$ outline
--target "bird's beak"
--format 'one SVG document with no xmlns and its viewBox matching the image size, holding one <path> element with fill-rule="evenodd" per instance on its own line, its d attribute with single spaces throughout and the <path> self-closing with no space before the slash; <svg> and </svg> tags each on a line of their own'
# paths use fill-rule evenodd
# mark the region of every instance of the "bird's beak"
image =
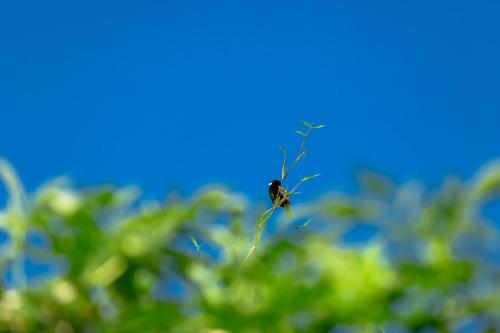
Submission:
<svg viewBox="0 0 500 333">
<path fill-rule="evenodd" d="M 272 184 L 273 183 L 269 183 L 268 186 L 271 186 Z"/>
</svg>

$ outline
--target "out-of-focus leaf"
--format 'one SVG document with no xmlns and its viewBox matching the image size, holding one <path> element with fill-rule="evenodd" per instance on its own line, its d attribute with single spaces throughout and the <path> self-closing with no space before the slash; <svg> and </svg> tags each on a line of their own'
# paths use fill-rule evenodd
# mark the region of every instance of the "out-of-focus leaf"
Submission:
<svg viewBox="0 0 500 333">
<path fill-rule="evenodd" d="M 10 164 L 10 163 L 1 157 L 0 158 L 0 179 L 5 185 L 8 191 L 9 195 L 9 205 L 12 207 L 10 208 L 18 211 L 22 210 L 25 203 L 25 195 L 23 187 L 14 169 Z"/>
<path fill-rule="evenodd" d="M 378 210 L 376 206 L 368 201 L 360 202 L 346 197 L 334 196 L 323 199 L 318 205 L 318 211 L 325 217 L 334 219 L 338 218 L 357 219 L 368 219 L 376 216 Z"/>
<path fill-rule="evenodd" d="M 500 194 L 500 161 L 495 161 L 488 164 L 484 167 L 476 174 L 475 179 L 472 185 L 472 194 L 476 197 L 480 199 Z"/>
<path fill-rule="evenodd" d="M 393 193 L 396 187 L 394 183 L 387 177 L 378 173 L 371 171 L 361 171 L 358 176 L 358 180 L 362 188 L 374 194 L 382 197 L 386 197 Z"/>
</svg>

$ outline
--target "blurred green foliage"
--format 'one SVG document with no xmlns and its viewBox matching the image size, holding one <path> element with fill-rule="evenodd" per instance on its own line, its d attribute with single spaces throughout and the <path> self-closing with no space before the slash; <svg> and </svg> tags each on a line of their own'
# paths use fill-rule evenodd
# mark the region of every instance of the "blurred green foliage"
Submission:
<svg viewBox="0 0 500 333">
<path fill-rule="evenodd" d="M 0 227 L 7 239 L 0 244 L 0 268 L 4 277 L 0 290 L 0 332 L 212 332 L 432 332 L 481 331 L 500 331 L 500 272 L 498 264 L 499 237 L 497 228 L 483 216 L 483 207 L 500 193 L 500 162 L 490 163 L 468 182 L 451 177 L 435 193 L 427 193 L 419 182 L 409 182 L 398 187 L 388 178 L 372 172 L 364 172 L 359 175 L 360 192 L 355 195 L 334 193 L 325 195 L 313 202 L 294 206 L 293 221 L 276 213 L 265 230 L 260 244 L 253 256 L 243 262 L 253 242 L 256 219 L 267 207 L 249 204 L 243 196 L 220 187 L 205 188 L 187 199 L 173 194 L 162 203 L 138 204 L 136 189 L 99 188 L 76 191 L 63 179 L 49 182 L 28 196 L 7 161 L 0 161 L 0 174 L 9 194 L 6 206 L 0 213 Z M 363 242 L 346 242 L 346 236 L 360 229 L 360 225 L 376 231 L 374 236 Z M 43 272 L 30 272 L 30 266 L 49 266 Z"/>
</svg>

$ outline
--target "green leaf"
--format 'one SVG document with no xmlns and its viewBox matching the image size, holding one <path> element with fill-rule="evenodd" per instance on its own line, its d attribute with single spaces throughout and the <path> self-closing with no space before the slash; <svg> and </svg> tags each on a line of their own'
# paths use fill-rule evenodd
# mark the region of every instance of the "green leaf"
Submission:
<svg viewBox="0 0 500 333">
<path fill-rule="evenodd" d="M 189 236 L 191 241 L 195 247 L 198 254 L 199 255 L 201 253 L 200 250 L 201 247 L 198 241 L 190 234 Z"/>
<path fill-rule="evenodd" d="M 317 129 L 325 127 L 326 126 L 322 124 L 318 125 L 314 125 L 307 122 L 303 120 L 300 120 L 301 123 L 306 126 L 310 128 L 311 129 Z"/>
<path fill-rule="evenodd" d="M 320 174 L 316 174 L 314 175 L 305 177 L 300 181 L 303 182 L 304 182 L 317 177 L 321 175 Z"/>
<path fill-rule="evenodd" d="M 293 162 L 294 163 L 298 163 L 304 156 L 305 158 L 305 156 L 307 152 L 305 149 L 304 151 L 303 151 L 297 156 Z"/>
<path fill-rule="evenodd" d="M 286 157 L 283 162 L 282 169 L 281 180 L 283 181 L 285 179 L 286 175 Z"/>
<path fill-rule="evenodd" d="M 306 227 L 312 220 L 312 218 L 309 219 L 300 226 L 296 226 L 297 231 L 300 231 Z"/>
<path fill-rule="evenodd" d="M 314 126 L 312 125 L 307 122 L 303 120 L 300 120 L 301 123 L 310 128 Z"/>
<path fill-rule="evenodd" d="M 294 131 L 301 136 L 303 137 L 307 137 L 308 136 L 304 133 L 298 130 Z"/>
</svg>

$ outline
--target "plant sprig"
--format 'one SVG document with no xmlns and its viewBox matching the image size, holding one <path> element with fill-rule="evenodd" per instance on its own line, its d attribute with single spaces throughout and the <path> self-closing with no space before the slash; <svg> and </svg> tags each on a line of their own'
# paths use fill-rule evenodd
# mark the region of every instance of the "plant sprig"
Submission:
<svg viewBox="0 0 500 333">
<path fill-rule="evenodd" d="M 310 224 L 311 221 L 312 223 L 312 218 L 309 218 L 308 220 L 301 225 L 300 226 L 296 225 L 295 226 L 296 230 L 299 232 L 303 229 L 309 224 Z"/>
<path fill-rule="evenodd" d="M 315 174 L 315 175 L 304 177 L 289 191 L 284 187 L 285 191 L 284 197 L 279 201 L 274 203 L 273 206 L 260 215 L 257 221 L 256 230 L 253 243 L 247 255 L 244 260 L 244 262 L 254 253 L 260 241 L 262 234 L 267 223 L 278 208 L 278 207 L 292 196 L 299 194 L 298 189 L 303 183 L 319 176 L 321 174 Z M 307 127 L 306 131 L 295 130 L 295 132 L 303 138 L 298 151 L 289 168 L 288 166 L 288 157 L 286 148 L 278 144 L 278 146 L 283 156 L 283 161 L 281 171 L 281 182 L 283 183 L 296 165 L 308 154 L 305 146 L 313 129 L 323 128 L 325 125 L 314 125 L 300 119 L 300 123 Z"/>
<path fill-rule="evenodd" d="M 299 162 L 307 155 L 307 151 L 305 147 L 306 143 L 310 136 L 312 130 L 322 128 L 325 126 L 322 124 L 318 125 L 314 125 L 307 122 L 303 120 L 300 120 L 300 123 L 307 127 L 307 130 L 305 131 L 296 130 L 295 132 L 302 137 L 302 142 L 301 142 L 299 150 L 296 155 L 289 169 L 288 170 L 287 163 L 287 153 L 285 148 L 281 146 L 278 146 L 284 156 L 282 168 L 282 173 L 281 182 L 284 182 L 288 175 Z"/>
<path fill-rule="evenodd" d="M 192 243 L 196 249 L 198 256 L 202 255 L 201 254 L 201 245 L 195 237 L 191 234 L 189 234 L 189 237 Z"/>
</svg>

